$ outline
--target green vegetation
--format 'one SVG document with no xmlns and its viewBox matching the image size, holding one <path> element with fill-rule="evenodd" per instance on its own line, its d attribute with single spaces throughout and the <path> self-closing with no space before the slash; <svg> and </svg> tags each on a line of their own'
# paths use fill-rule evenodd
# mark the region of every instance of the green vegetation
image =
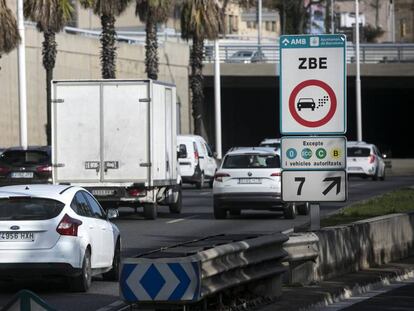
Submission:
<svg viewBox="0 0 414 311">
<path fill-rule="evenodd" d="M 361 202 L 345 208 L 338 213 L 321 220 L 321 227 L 332 226 L 349 223 L 369 218 L 395 213 L 402 213 L 414 211 L 414 188 L 405 188 L 399 190 L 387 193 L 379 197 L 374 198 L 367 201 Z"/>
</svg>

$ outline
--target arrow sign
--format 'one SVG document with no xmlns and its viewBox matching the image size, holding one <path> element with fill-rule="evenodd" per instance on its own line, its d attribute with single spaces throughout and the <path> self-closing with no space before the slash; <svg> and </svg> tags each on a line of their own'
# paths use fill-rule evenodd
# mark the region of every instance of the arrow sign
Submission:
<svg viewBox="0 0 414 311">
<path fill-rule="evenodd" d="M 343 170 L 327 171 L 283 170 L 282 173 L 282 200 L 285 202 L 313 202 L 317 203 L 322 202 L 344 202 L 347 198 L 347 183 L 346 172 Z M 332 191 L 336 186 L 336 190 Z"/>
<path fill-rule="evenodd" d="M 331 189 L 335 187 L 335 184 L 337 187 L 336 192 L 337 196 L 340 192 L 341 181 L 341 177 L 328 177 L 323 180 L 324 182 L 328 182 L 331 181 L 332 183 L 323 191 L 323 195 L 327 195 Z"/>
<path fill-rule="evenodd" d="M 172 258 L 170 262 L 160 262 L 155 259 L 153 260 L 146 259 L 136 260 L 131 259 L 135 263 L 124 262 L 121 272 L 120 287 L 121 297 L 128 302 L 152 302 L 156 301 L 161 302 L 198 301 L 200 293 L 200 268 L 198 262 L 174 262 Z"/>
</svg>

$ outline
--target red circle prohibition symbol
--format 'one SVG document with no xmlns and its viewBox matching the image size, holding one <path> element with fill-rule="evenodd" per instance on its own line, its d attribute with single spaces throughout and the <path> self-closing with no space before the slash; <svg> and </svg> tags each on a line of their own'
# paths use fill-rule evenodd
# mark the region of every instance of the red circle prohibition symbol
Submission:
<svg viewBox="0 0 414 311">
<path fill-rule="evenodd" d="M 309 127 L 319 127 L 324 125 L 330 121 L 334 115 L 336 111 L 337 105 L 337 100 L 334 92 L 330 86 L 324 82 L 319 80 L 312 79 L 308 80 L 302 82 L 295 87 L 291 93 L 289 100 L 289 109 L 292 116 L 298 123 L 304 126 Z M 322 119 L 315 121 L 309 121 L 302 118 L 297 112 L 295 108 L 295 100 L 298 93 L 304 88 L 309 86 L 316 86 L 321 88 L 328 93 L 331 103 L 330 108 L 328 112 Z"/>
</svg>

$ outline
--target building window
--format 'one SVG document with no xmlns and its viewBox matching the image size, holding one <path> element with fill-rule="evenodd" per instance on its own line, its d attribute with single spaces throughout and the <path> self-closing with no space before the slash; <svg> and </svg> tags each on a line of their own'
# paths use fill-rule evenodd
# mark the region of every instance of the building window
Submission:
<svg viewBox="0 0 414 311">
<path fill-rule="evenodd" d="M 273 21 L 271 23 L 271 30 L 272 32 L 276 32 L 276 23 L 277 22 Z"/>
<path fill-rule="evenodd" d="M 270 31 L 271 29 L 271 22 L 267 21 L 265 23 L 265 27 L 266 31 Z"/>
</svg>

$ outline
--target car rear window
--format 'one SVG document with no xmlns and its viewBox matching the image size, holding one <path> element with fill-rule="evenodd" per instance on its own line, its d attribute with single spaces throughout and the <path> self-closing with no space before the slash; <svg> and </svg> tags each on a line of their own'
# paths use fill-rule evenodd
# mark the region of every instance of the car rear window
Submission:
<svg viewBox="0 0 414 311">
<path fill-rule="evenodd" d="M 350 157 L 366 157 L 370 156 L 370 148 L 358 147 L 349 147 L 351 148 L 347 148 L 347 156 Z"/>
<path fill-rule="evenodd" d="M 12 151 L 7 151 L 0 155 L 0 161 L 7 164 L 12 166 L 31 165 L 35 165 L 48 164 L 50 161 L 50 157 L 47 152 L 43 151 L 35 150 L 14 150 Z"/>
<path fill-rule="evenodd" d="M 64 203 L 55 200 L 42 198 L 20 197 L 10 198 L 6 198 L 0 199 L 0 221 L 15 220 L 45 220 L 53 218 L 59 215 L 62 210 L 64 206 Z"/>
<path fill-rule="evenodd" d="M 228 169 L 256 168 L 280 168 L 280 160 L 278 155 L 256 154 L 244 154 L 240 155 L 230 155 L 226 156 L 222 167 Z"/>
</svg>

